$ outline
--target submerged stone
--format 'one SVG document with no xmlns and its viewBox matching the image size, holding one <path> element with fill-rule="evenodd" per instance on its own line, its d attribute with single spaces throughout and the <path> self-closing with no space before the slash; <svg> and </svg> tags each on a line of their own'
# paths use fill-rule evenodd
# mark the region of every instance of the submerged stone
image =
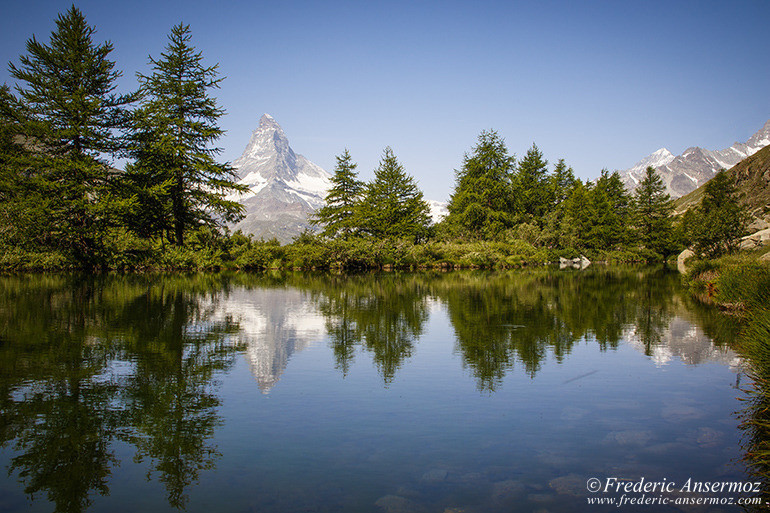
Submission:
<svg viewBox="0 0 770 513">
<path fill-rule="evenodd" d="M 571 474 L 553 479 L 549 482 L 549 486 L 559 494 L 561 495 L 580 496 L 584 495 L 586 491 L 586 485 L 587 479 L 583 476 L 575 474 Z"/>
<path fill-rule="evenodd" d="M 375 505 L 382 509 L 386 513 L 416 513 L 423 510 L 414 502 L 404 497 L 393 495 L 385 495 L 376 501 Z"/>
<path fill-rule="evenodd" d="M 497 499 L 514 497 L 521 495 L 526 492 L 526 486 L 519 481 L 512 480 L 503 481 L 494 483 L 493 488 L 493 497 Z"/>
</svg>

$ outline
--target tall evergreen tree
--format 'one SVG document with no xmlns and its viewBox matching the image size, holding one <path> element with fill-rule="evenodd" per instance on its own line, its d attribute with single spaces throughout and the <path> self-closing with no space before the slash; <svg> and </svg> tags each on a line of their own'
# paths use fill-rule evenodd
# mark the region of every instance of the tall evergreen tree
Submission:
<svg viewBox="0 0 770 513">
<path fill-rule="evenodd" d="M 391 148 L 387 146 L 378 167 L 375 171 L 375 178 L 371 183 L 367 184 L 363 199 L 358 210 L 360 227 L 366 232 L 376 237 L 405 237 L 418 239 L 425 236 L 431 221 L 429 214 L 430 208 L 423 198 L 423 194 L 417 186 L 412 177 L 408 175 L 395 156 Z"/>
<path fill-rule="evenodd" d="M 33 36 L 26 44 L 28 55 L 21 56 L 18 65 L 11 63 L 9 69 L 12 76 L 19 81 L 16 90 L 25 112 L 18 128 L 26 146 L 33 149 L 34 158 L 26 167 L 34 172 L 34 178 L 42 195 L 48 198 L 49 224 L 44 228 L 48 245 L 65 252 L 83 264 L 93 263 L 100 250 L 105 231 L 109 226 L 115 206 L 110 189 L 112 174 L 106 157 L 117 153 L 125 146 L 118 130 L 125 127 L 127 118 L 125 107 L 134 100 L 134 95 L 119 95 L 115 93 L 116 81 L 121 75 L 108 56 L 113 50 L 112 43 L 94 44 L 95 29 L 88 24 L 82 12 L 73 6 L 65 13 L 58 16 L 49 44 L 41 43 Z"/>
<path fill-rule="evenodd" d="M 547 162 L 544 158 L 542 153 L 534 143 L 523 158 L 519 161 L 513 181 L 516 209 L 524 221 L 535 221 L 539 225 L 553 200 L 547 184 Z"/>
<path fill-rule="evenodd" d="M 572 168 L 567 166 L 564 159 L 560 159 L 555 166 L 554 171 L 549 177 L 551 184 L 550 189 L 552 190 L 551 197 L 553 201 L 553 208 L 563 203 L 574 186 L 576 181 Z"/>
<path fill-rule="evenodd" d="M 445 224 L 464 234 L 485 238 L 494 238 L 514 223 L 511 214 L 511 175 L 515 162 L 515 157 L 509 155 L 503 139 L 494 131 L 483 131 L 471 153 L 464 156 L 462 168 L 456 172 L 455 188 L 447 208 L 449 213 L 445 220 Z"/>
<path fill-rule="evenodd" d="M 630 220 L 630 208 L 631 200 L 626 191 L 619 174 L 615 172 L 611 174 L 604 168 L 592 191 L 592 203 L 593 225 L 590 247 L 597 249 L 614 249 L 628 241 L 628 227 Z"/>
<path fill-rule="evenodd" d="M 236 183 L 237 176 L 231 167 L 214 159 L 222 150 L 211 146 L 223 133 L 217 122 L 224 112 L 209 93 L 210 89 L 219 87 L 218 65 L 204 66 L 202 52 L 196 52 L 191 43 L 191 33 L 188 25 L 179 24 L 172 28 L 166 50 L 159 59 L 149 58 L 153 72 L 149 75 L 138 74 L 141 86 L 142 103 L 134 118 L 135 164 L 128 169 L 131 179 L 153 193 L 144 195 L 142 210 L 153 212 L 153 217 L 144 220 L 151 232 L 163 228 L 177 245 L 182 245 L 186 232 L 202 224 L 217 228 L 224 223 L 238 220 L 242 215 L 243 208 L 237 201 L 227 200 L 227 194 L 240 191 L 245 192 L 248 188 Z"/>
<path fill-rule="evenodd" d="M 358 165 L 352 162 L 352 158 L 347 149 L 342 154 L 336 157 L 337 165 L 331 180 L 332 186 L 325 198 L 325 205 L 318 210 L 312 222 L 324 226 L 323 235 L 330 237 L 342 236 L 347 239 L 356 232 L 356 221 L 355 217 L 357 205 L 363 191 L 363 182 L 357 180 L 355 169 Z"/>
<path fill-rule="evenodd" d="M 732 178 L 723 170 L 705 184 L 703 201 L 695 211 L 694 224 L 689 231 L 696 252 L 714 258 L 736 250 L 747 224 L 747 216 L 737 201 L 735 185 Z"/>
<path fill-rule="evenodd" d="M 673 227 L 671 218 L 672 204 L 669 196 L 665 191 L 665 186 L 661 178 L 652 167 L 648 167 L 643 178 L 635 190 L 633 205 L 634 211 L 634 224 L 638 240 L 646 248 L 659 254 L 664 255 L 668 254 L 673 246 Z"/>
<path fill-rule="evenodd" d="M 563 246 L 582 249 L 589 247 L 588 243 L 590 231 L 593 225 L 592 200 L 593 188 L 589 182 L 584 184 L 581 180 L 576 180 L 575 184 L 563 204 L 564 211 L 564 215 L 561 221 L 561 238 Z"/>
<path fill-rule="evenodd" d="M 572 168 L 567 166 L 564 159 L 560 159 L 557 163 L 552 174 L 547 177 L 547 184 L 548 192 L 547 197 L 551 200 L 546 213 L 542 219 L 541 241 L 546 245 L 552 247 L 559 245 L 561 241 L 560 238 L 561 226 L 565 213 L 565 203 L 570 193 L 575 186 L 577 181 L 574 175 Z"/>
</svg>

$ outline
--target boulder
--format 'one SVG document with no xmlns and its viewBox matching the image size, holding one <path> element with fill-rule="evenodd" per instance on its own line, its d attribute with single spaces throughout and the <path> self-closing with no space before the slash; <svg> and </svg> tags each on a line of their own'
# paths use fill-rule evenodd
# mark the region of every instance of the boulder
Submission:
<svg viewBox="0 0 770 513">
<path fill-rule="evenodd" d="M 766 245 L 770 244 L 770 227 L 756 232 L 744 237 L 741 239 L 740 248 L 743 249 L 752 249 Z"/>
<path fill-rule="evenodd" d="M 687 265 L 687 260 L 696 255 L 693 251 L 689 249 L 685 249 L 685 250 L 681 252 L 677 258 L 677 268 L 680 273 L 685 274 L 688 272 Z"/>
</svg>

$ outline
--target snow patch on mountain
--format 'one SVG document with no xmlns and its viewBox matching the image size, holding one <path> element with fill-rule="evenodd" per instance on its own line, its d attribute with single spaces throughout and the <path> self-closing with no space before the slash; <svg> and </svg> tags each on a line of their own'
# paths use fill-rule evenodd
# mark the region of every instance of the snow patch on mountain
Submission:
<svg viewBox="0 0 770 513">
<path fill-rule="evenodd" d="M 660 149 L 636 163 L 630 168 L 619 172 L 627 188 L 633 190 L 644 176 L 647 167 L 653 167 L 662 178 L 669 194 L 674 198 L 682 196 L 703 185 L 722 169 L 729 169 L 744 159 L 770 144 L 770 120 L 745 143 L 736 142 L 731 147 L 716 151 L 707 150 L 699 147 L 688 147 L 680 156 L 675 156 L 665 148 Z"/>
<path fill-rule="evenodd" d="M 245 193 L 233 195 L 231 199 L 241 202 L 246 209 L 246 216 L 231 228 L 259 237 L 267 239 L 274 237 L 283 243 L 289 242 L 306 229 L 312 229 L 308 216 L 322 205 L 327 192 L 331 186 L 331 175 L 319 166 L 293 151 L 283 130 L 274 118 L 264 113 L 241 156 L 232 163 L 240 178 L 239 183 L 247 185 L 250 189 Z"/>
<path fill-rule="evenodd" d="M 449 214 L 447 207 L 448 203 L 435 200 L 426 200 L 430 208 L 430 216 L 434 224 L 439 222 L 445 218 Z"/>
</svg>

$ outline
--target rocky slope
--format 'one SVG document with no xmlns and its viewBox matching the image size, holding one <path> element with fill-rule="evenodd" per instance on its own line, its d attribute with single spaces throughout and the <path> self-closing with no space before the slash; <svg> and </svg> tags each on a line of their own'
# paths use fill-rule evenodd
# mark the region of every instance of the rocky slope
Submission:
<svg viewBox="0 0 770 513">
<path fill-rule="evenodd" d="M 745 143 L 735 143 L 729 148 L 717 151 L 708 150 L 698 147 L 690 147 L 679 156 L 675 156 L 665 148 L 659 150 L 643 159 L 630 168 L 620 172 L 626 186 L 629 190 L 633 190 L 642 178 L 647 167 L 651 166 L 657 170 L 667 187 L 668 192 L 674 199 L 686 195 L 704 184 L 709 180 L 721 169 L 729 169 L 761 149 L 770 145 L 770 120 Z"/>
<path fill-rule="evenodd" d="M 246 217 L 230 228 L 267 239 L 275 237 L 282 243 L 287 243 L 309 227 L 308 215 L 320 207 L 330 186 L 330 174 L 301 155 L 295 154 L 281 126 L 269 114 L 264 114 L 241 156 L 232 163 L 240 178 L 239 182 L 250 187 L 249 192 L 232 197 L 245 205 Z"/>
</svg>

